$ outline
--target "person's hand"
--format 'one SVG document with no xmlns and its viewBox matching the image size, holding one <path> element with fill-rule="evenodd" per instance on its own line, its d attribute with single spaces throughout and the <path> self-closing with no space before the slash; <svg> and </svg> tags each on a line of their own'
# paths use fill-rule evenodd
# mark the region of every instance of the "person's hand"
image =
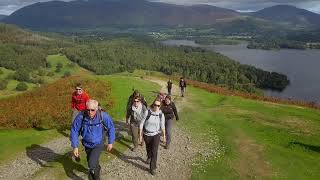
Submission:
<svg viewBox="0 0 320 180">
<path fill-rule="evenodd" d="M 130 123 L 129 119 L 126 119 L 126 125 L 130 126 L 129 125 Z"/>
<path fill-rule="evenodd" d="M 139 143 L 142 144 L 143 142 L 142 136 L 139 136 Z"/>
<path fill-rule="evenodd" d="M 80 153 L 79 155 L 79 151 L 78 148 L 74 148 L 73 150 L 73 154 L 75 157 L 79 157 Z"/>
<path fill-rule="evenodd" d="M 112 150 L 113 146 L 113 144 L 108 144 L 107 147 L 107 151 L 111 152 L 110 151 Z"/>
<path fill-rule="evenodd" d="M 166 136 L 164 134 L 163 139 L 163 143 L 166 144 Z"/>
</svg>

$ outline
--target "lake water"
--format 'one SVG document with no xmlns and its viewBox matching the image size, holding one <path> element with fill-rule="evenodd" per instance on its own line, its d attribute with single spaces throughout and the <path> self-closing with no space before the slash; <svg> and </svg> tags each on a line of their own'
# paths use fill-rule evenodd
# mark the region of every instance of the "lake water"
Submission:
<svg viewBox="0 0 320 180">
<path fill-rule="evenodd" d="M 266 90 L 264 95 L 286 98 L 290 98 L 307 101 L 312 101 L 320 103 L 320 50 L 290 50 L 286 49 L 278 50 L 270 50 L 248 49 L 246 48 L 246 44 L 234 45 L 209 45 L 211 46 L 200 45 L 188 40 L 168 40 L 163 42 L 165 45 L 185 45 L 197 47 L 201 47 L 215 51 L 225 55 L 232 59 L 244 64 L 249 64 L 264 70 L 278 72 L 287 75 L 290 80 L 290 85 L 288 86 L 281 92 Z"/>
</svg>

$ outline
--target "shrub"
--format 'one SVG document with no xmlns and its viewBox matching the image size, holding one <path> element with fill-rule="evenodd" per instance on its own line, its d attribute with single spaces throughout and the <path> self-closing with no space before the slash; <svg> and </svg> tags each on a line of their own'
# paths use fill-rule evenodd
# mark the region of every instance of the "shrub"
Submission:
<svg viewBox="0 0 320 180">
<path fill-rule="evenodd" d="M 48 72 L 47 76 L 51 77 L 55 75 L 55 73 L 53 72 Z"/>
<path fill-rule="evenodd" d="M 22 82 L 21 82 L 17 84 L 16 89 L 18 91 L 24 91 L 28 89 L 28 87 L 26 83 Z"/>
<path fill-rule="evenodd" d="M 55 71 L 57 73 L 61 72 L 61 68 L 59 68 L 57 67 Z"/>
<path fill-rule="evenodd" d="M 38 71 L 38 75 L 41 76 L 45 76 L 47 73 L 45 69 L 39 69 Z"/>
<path fill-rule="evenodd" d="M 41 127 L 45 126 L 56 127 L 66 127 L 70 126 L 70 117 L 71 119 L 70 110 L 70 100 L 74 85 L 79 82 L 89 88 L 85 88 L 92 98 L 102 101 L 109 96 L 110 86 L 107 84 L 98 80 L 86 79 L 72 76 L 70 77 L 61 79 L 54 83 L 43 86 L 33 91 L 26 92 L 22 94 L 8 98 L 0 99 L 0 127 L 11 128 L 20 128 Z M 107 107 L 111 107 L 113 102 L 109 99 Z"/>
<path fill-rule="evenodd" d="M 18 69 L 14 74 L 14 78 L 19 81 L 23 81 L 27 82 L 30 81 L 30 75 L 28 71 L 29 70 L 23 69 Z"/>
<path fill-rule="evenodd" d="M 46 62 L 46 66 L 47 68 L 51 68 L 52 66 L 50 62 Z"/>
<path fill-rule="evenodd" d="M 57 70 L 59 68 L 60 70 L 63 66 L 63 65 L 60 61 L 59 64 L 58 62 L 56 66 Z"/>
<path fill-rule="evenodd" d="M 8 82 L 7 80 L 0 79 L 0 90 L 3 90 L 7 88 Z"/>
<path fill-rule="evenodd" d="M 64 78 L 67 77 L 71 76 L 71 72 L 70 71 L 66 71 L 63 76 Z"/>
</svg>

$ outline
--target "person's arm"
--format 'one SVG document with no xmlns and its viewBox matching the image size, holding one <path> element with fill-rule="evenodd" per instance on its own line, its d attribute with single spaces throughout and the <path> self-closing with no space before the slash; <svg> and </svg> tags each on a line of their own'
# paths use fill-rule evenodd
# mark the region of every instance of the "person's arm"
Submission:
<svg viewBox="0 0 320 180">
<path fill-rule="evenodd" d="M 75 108 L 75 99 L 72 97 L 74 97 L 72 93 L 71 100 L 71 107 L 73 111 Z"/>
<path fill-rule="evenodd" d="M 143 128 L 145 122 L 148 115 L 148 111 L 147 109 L 144 113 L 144 117 L 140 123 L 139 130 L 139 142 L 141 143 L 142 142 Z"/>
<path fill-rule="evenodd" d="M 173 111 L 177 122 L 179 119 L 179 118 L 178 114 L 177 109 L 174 103 L 172 101 L 172 105 Z"/>
<path fill-rule="evenodd" d="M 82 121 L 83 115 L 82 113 L 79 113 L 76 117 L 72 124 L 71 129 L 70 137 L 71 143 L 71 145 L 73 149 L 73 153 L 75 157 L 79 157 L 80 154 L 79 153 L 78 147 L 79 143 L 78 139 L 79 135 L 79 131 L 80 131 L 82 125 Z"/>
<path fill-rule="evenodd" d="M 162 131 L 163 138 L 163 142 L 166 143 L 166 139 L 165 124 L 165 117 L 163 113 L 162 112 L 162 117 L 160 117 L 160 127 Z"/>
<path fill-rule="evenodd" d="M 126 123 L 129 118 L 130 116 L 130 109 L 132 106 L 132 97 L 133 99 L 132 94 L 128 99 L 126 109 Z"/>
<path fill-rule="evenodd" d="M 108 140 L 107 151 L 111 151 L 113 147 L 113 144 L 116 138 L 115 134 L 115 130 L 113 122 L 111 117 L 106 113 L 104 113 L 104 121 L 108 129 Z"/>
</svg>

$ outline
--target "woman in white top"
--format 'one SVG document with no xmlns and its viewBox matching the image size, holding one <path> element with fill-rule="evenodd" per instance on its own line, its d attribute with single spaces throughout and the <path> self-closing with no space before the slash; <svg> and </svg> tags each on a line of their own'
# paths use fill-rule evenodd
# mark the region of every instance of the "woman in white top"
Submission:
<svg viewBox="0 0 320 180">
<path fill-rule="evenodd" d="M 160 135 L 162 131 L 164 142 L 164 144 L 166 139 L 165 134 L 165 117 L 163 113 L 161 112 L 160 108 L 161 104 L 161 100 L 157 99 L 156 99 L 151 106 L 150 110 L 148 110 L 148 114 L 145 119 L 141 122 L 140 127 L 140 137 L 139 139 L 141 143 L 142 139 L 142 134 L 143 132 L 143 136 L 146 146 L 147 154 L 148 158 L 146 162 L 150 164 L 150 172 L 153 176 L 154 175 L 156 174 L 156 170 L 157 156 L 160 139 Z"/>
</svg>

